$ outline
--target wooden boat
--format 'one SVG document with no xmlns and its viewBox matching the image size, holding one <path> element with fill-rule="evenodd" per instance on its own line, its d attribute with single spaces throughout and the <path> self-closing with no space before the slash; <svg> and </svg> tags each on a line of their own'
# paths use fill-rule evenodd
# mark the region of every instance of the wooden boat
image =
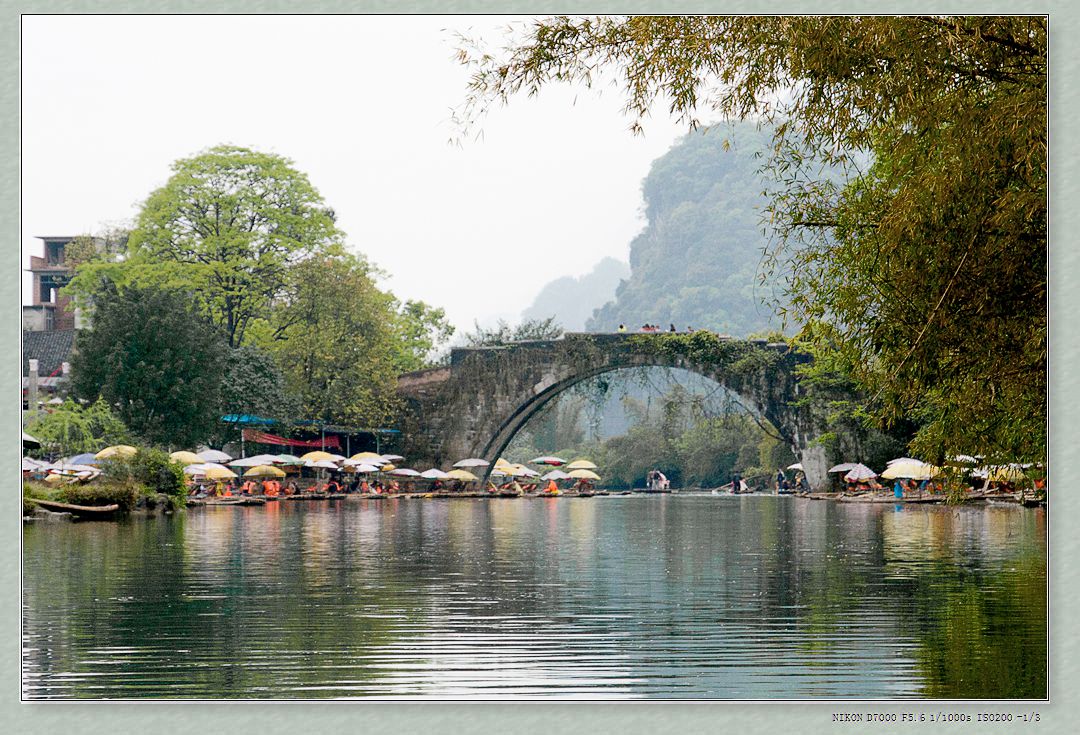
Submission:
<svg viewBox="0 0 1080 735">
<path fill-rule="evenodd" d="M 221 497 L 217 498 L 208 498 L 205 502 L 205 506 L 246 506 L 265 505 L 266 500 L 260 497 Z"/>
<path fill-rule="evenodd" d="M 119 504 L 113 504 L 102 506 L 85 506 L 33 498 L 27 498 L 46 510 L 57 512 L 66 512 L 80 518 L 106 518 L 110 517 L 119 511 Z"/>
<path fill-rule="evenodd" d="M 897 498 L 891 494 L 887 495 L 870 494 L 866 495 L 850 496 L 843 495 L 837 496 L 835 500 L 848 503 L 871 503 L 894 504 L 929 504 L 942 502 L 946 497 L 942 495 L 929 495 L 921 497 L 911 497 Z"/>
</svg>

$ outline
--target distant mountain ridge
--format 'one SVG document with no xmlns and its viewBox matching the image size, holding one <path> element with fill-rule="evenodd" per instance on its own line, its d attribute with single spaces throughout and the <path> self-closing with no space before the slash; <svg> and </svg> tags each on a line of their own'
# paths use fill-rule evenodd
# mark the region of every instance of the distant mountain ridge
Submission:
<svg viewBox="0 0 1080 735">
<path fill-rule="evenodd" d="M 591 272 L 580 277 L 564 276 L 546 284 L 534 300 L 533 304 L 521 312 L 521 320 L 541 320 L 553 317 L 567 331 L 585 331 L 586 320 L 593 315 L 594 311 L 612 299 L 620 282 L 630 277 L 631 272 L 629 264 L 608 256 L 600 261 Z"/>
</svg>

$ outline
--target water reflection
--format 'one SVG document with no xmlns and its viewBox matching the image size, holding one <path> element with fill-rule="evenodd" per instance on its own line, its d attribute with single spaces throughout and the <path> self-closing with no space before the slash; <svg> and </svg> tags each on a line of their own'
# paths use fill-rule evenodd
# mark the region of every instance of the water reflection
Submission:
<svg viewBox="0 0 1080 735">
<path fill-rule="evenodd" d="M 24 693 L 26 697 L 335 697 L 404 695 L 455 698 L 532 697 L 1045 697 L 1046 521 L 1040 509 L 835 504 L 790 498 L 679 495 L 589 498 L 281 502 L 263 507 L 206 508 L 172 518 L 25 528 L 24 536 Z"/>
</svg>

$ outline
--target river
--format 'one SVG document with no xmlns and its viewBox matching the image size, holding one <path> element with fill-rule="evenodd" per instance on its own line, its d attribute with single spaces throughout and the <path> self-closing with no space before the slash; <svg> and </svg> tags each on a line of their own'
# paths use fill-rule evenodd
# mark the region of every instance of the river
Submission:
<svg viewBox="0 0 1080 735">
<path fill-rule="evenodd" d="M 590 699 L 1045 698 L 1047 693 L 1047 548 L 1045 510 L 1008 505 L 971 507 L 860 505 L 786 497 L 678 494 L 520 499 L 414 499 L 281 501 L 261 507 L 196 508 L 172 517 L 134 517 L 117 522 L 30 523 L 23 530 L 23 699 L 272 698 L 418 697 L 440 699 L 579 698 Z"/>
</svg>

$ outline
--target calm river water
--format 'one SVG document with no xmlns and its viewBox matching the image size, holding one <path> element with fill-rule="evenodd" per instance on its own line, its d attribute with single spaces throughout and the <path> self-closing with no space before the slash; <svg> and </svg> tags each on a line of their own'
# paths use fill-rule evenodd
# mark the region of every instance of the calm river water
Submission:
<svg viewBox="0 0 1080 735">
<path fill-rule="evenodd" d="M 436 499 L 283 501 L 260 507 L 194 508 L 175 517 L 23 526 L 23 698 L 326 698 L 406 695 L 447 699 L 485 698 L 1045 698 L 1047 691 L 1046 528 L 1044 511 L 1010 506 L 963 507 L 859 505 L 785 497 L 677 494 L 535 499 Z"/>
</svg>

